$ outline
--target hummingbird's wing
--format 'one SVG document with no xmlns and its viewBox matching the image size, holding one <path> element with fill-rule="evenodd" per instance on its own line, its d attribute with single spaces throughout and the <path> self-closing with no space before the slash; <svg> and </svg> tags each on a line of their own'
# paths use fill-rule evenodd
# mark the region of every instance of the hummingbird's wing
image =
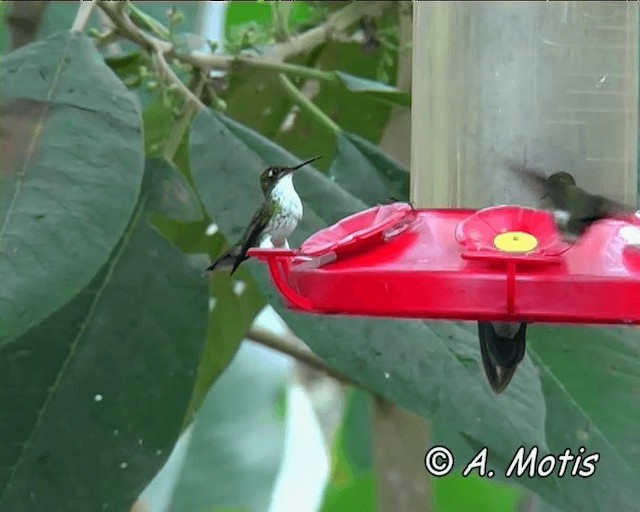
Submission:
<svg viewBox="0 0 640 512">
<path fill-rule="evenodd" d="M 532 167 L 518 163 L 512 160 L 507 160 L 508 168 L 522 178 L 526 186 L 539 192 L 540 207 L 550 209 L 556 209 L 565 211 L 569 209 L 568 204 L 568 200 L 565 193 L 567 186 L 553 186 L 556 184 L 546 176 L 545 172 L 538 168 Z M 569 173 L 561 173 L 566 175 L 573 183 L 575 180 Z"/>
<path fill-rule="evenodd" d="M 225 271 L 232 270 L 239 256 L 240 252 L 240 245 L 234 245 L 226 251 L 211 265 L 205 271 L 223 270 Z"/>
<path fill-rule="evenodd" d="M 231 270 L 232 275 L 240 264 L 248 258 L 246 255 L 249 248 L 259 245 L 261 236 L 268 222 L 269 215 L 269 204 L 265 201 L 262 207 L 255 213 L 243 235 L 240 241 L 231 247 L 206 269 L 207 271 L 220 270 Z"/>
<path fill-rule="evenodd" d="M 478 330 L 481 353 L 484 370 L 489 383 L 492 389 L 496 394 L 500 394 L 507 387 L 516 371 L 517 367 L 524 357 L 526 345 L 526 323 L 504 323 L 478 322 Z"/>
<path fill-rule="evenodd" d="M 249 248 L 259 245 L 261 239 L 264 231 L 272 214 L 272 206 L 271 202 L 267 200 L 263 204 L 261 208 L 255 213 L 251 220 L 249 225 L 246 230 L 240 243 L 240 249 L 237 257 L 232 269 L 231 274 L 233 274 L 240 264 L 247 259 L 246 255 Z"/>
</svg>

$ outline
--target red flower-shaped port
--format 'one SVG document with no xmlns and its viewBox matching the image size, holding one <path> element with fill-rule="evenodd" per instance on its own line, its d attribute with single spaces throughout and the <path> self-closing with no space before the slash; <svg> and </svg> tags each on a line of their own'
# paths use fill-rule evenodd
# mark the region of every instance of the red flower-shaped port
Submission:
<svg viewBox="0 0 640 512">
<path fill-rule="evenodd" d="M 415 219 L 415 214 L 411 206 L 406 203 L 392 203 L 392 204 L 373 207 L 345 218 L 333 225 L 319 231 L 306 240 L 299 248 L 298 254 L 305 256 L 317 256 L 331 252 L 338 254 L 363 249 L 371 244 L 385 240 L 399 234 Z"/>
<path fill-rule="evenodd" d="M 571 246 L 563 242 L 555 226 L 553 216 L 547 211 L 515 206 L 496 206 L 480 210 L 458 224 L 455 234 L 456 240 L 465 247 L 463 258 L 503 261 L 519 261 L 547 263 L 560 261 L 559 256 Z"/>
</svg>

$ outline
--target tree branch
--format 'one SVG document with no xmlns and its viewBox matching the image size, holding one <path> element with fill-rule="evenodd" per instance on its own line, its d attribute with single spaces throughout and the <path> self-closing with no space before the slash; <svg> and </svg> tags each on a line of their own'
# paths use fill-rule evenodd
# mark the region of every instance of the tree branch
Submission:
<svg viewBox="0 0 640 512">
<path fill-rule="evenodd" d="M 259 57 L 225 55 L 204 53 L 200 51 L 182 52 L 176 53 L 173 44 L 146 33 L 134 24 L 126 14 L 126 9 L 119 9 L 120 2 L 99 1 L 98 5 L 111 19 L 120 34 L 126 38 L 148 50 L 152 50 L 155 46 L 162 49 L 164 54 L 207 71 L 212 70 L 231 70 L 244 65 L 265 68 L 273 67 L 275 71 L 283 71 L 281 64 L 290 57 L 312 50 L 321 44 L 330 40 L 334 34 L 343 31 L 364 16 L 378 17 L 386 10 L 392 6 L 393 2 L 353 2 L 332 14 L 324 23 L 300 35 L 291 38 L 286 41 L 274 44 Z"/>
<path fill-rule="evenodd" d="M 91 14 L 96 4 L 96 0 L 92 0 L 89 2 L 82 1 L 79 7 L 75 18 L 70 31 L 79 32 L 83 32 L 87 25 Z"/>
<path fill-rule="evenodd" d="M 255 326 L 252 326 L 246 335 L 247 339 L 259 344 L 263 345 L 288 355 L 301 362 L 317 370 L 325 373 L 336 380 L 346 385 L 356 387 L 367 392 L 373 393 L 372 391 L 351 380 L 346 376 L 326 365 L 323 360 L 304 347 L 304 343 L 298 338 L 293 335 L 280 336 L 266 329 Z"/>
<path fill-rule="evenodd" d="M 185 98 L 191 102 L 197 107 L 202 110 L 206 110 L 207 108 L 200 100 L 197 96 L 193 94 L 185 84 L 180 80 L 166 60 L 163 49 L 154 44 L 153 47 L 153 52 L 155 55 L 157 60 L 159 72 L 164 75 L 170 82 L 174 83 L 183 94 Z"/>
</svg>

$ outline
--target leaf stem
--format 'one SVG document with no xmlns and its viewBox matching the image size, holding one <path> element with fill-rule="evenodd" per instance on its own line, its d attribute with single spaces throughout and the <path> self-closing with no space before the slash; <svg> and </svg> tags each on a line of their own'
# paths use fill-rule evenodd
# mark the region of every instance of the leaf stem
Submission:
<svg viewBox="0 0 640 512">
<path fill-rule="evenodd" d="M 306 111 L 311 115 L 321 124 L 336 135 L 341 132 L 341 128 L 308 98 L 289 80 L 285 74 L 281 73 L 278 76 L 280 82 L 283 88 L 295 104 L 296 104 L 302 109 Z"/>
<path fill-rule="evenodd" d="M 83 32 L 87 25 L 92 11 L 96 4 L 96 0 L 92 0 L 89 2 L 83 1 L 81 2 L 70 30 L 73 32 Z"/>
</svg>

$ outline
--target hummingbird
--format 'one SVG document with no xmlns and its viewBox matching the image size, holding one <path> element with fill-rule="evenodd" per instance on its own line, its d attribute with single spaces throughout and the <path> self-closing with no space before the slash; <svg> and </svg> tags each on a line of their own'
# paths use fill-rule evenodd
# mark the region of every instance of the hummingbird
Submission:
<svg viewBox="0 0 640 512">
<path fill-rule="evenodd" d="M 556 172 L 547 177 L 540 170 L 519 166 L 510 165 L 510 169 L 521 174 L 529 184 L 539 188 L 544 194 L 541 198 L 542 207 L 552 211 L 556 225 L 566 242 L 575 243 L 587 230 L 594 223 L 602 219 L 634 213 L 637 209 L 599 195 L 592 194 L 577 186 L 575 178 L 568 172 Z"/>
<path fill-rule="evenodd" d="M 523 322 L 482 322 L 478 321 L 478 331 L 483 367 L 489 383 L 494 393 L 499 394 L 503 392 L 509 384 L 519 364 L 524 357 L 526 346 L 526 332 L 527 324 Z"/>
<path fill-rule="evenodd" d="M 316 156 L 293 167 L 273 166 L 267 168 L 260 174 L 260 186 L 264 197 L 264 201 L 251 220 L 241 239 L 224 253 L 211 265 L 206 270 L 231 270 L 231 275 L 235 272 L 239 265 L 248 258 L 247 253 L 249 248 L 260 246 L 269 239 L 274 248 L 288 248 L 287 239 L 295 229 L 303 214 L 302 202 L 293 185 L 293 172 L 322 157 Z"/>
</svg>

